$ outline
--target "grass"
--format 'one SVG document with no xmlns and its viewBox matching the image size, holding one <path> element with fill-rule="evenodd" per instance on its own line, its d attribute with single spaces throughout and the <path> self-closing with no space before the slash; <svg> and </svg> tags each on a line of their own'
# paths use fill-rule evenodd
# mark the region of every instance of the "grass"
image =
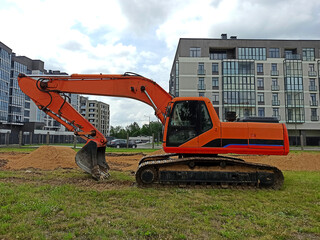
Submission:
<svg viewBox="0 0 320 240">
<path fill-rule="evenodd" d="M 306 239 L 320 239 L 320 172 L 284 172 L 285 180 L 282 190 L 277 191 L 267 190 L 231 190 L 168 188 L 146 189 L 134 187 L 134 176 L 128 173 L 118 172 L 113 172 L 110 179 L 102 183 L 95 182 L 88 175 L 76 170 L 57 170 L 28 172 L 22 171 L 0 171 L 0 239 L 129 239 Z"/>
</svg>

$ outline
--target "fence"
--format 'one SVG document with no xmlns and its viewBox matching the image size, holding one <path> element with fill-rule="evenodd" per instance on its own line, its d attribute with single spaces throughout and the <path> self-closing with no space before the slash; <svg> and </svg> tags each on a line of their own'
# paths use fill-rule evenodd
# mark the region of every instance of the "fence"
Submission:
<svg viewBox="0 0 320 240">
<path fill-rule="evenodd" d="M 71 134 L 61 134 L 57 133 L 51 134 L 53 133 L 48 132 L 45 134 L 37 134 L 30 132 L 9 132 L 10 131 L 3 133 L 2 131 L 0 134 L 0 145 L 14 145 L 18 144 L 19 146 L 24 145 L 45 144 L 51 144 L 68 143 L 73 144 L 75 139 L 75 136 Z M 77 142 L 84 142 L 81 138 L 77 137 Z"/>
</svg>

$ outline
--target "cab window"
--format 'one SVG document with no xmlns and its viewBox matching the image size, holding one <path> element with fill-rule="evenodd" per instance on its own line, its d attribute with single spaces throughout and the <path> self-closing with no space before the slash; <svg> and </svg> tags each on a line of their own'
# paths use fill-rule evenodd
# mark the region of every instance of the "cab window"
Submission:
<svg viewBox="0 0 320 240">
<path fill-rule="evenodd" d="M 171 114 L 167 134 L 167 146 L 178 146 L 196 137 L 200 134 L 205 132 L 212 128 L 212 122 L 209 114 L 205 104 L 201 101 L 181 101 L 174 104 Z"/>
</svg>

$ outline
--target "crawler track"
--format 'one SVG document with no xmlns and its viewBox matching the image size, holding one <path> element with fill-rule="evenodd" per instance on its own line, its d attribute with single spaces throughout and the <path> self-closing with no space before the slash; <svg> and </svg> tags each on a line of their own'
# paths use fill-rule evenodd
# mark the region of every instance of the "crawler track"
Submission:
<svg viewBox="0 0 320 240">
<path fill-rule="evenodd" d="M 151 186 L 170 185 L 176 185 L 188 187 L 199 186 L 207 188 L 209 187 L 220 188 L 261 188 L 280 189 L 284 180 L 282 172 L 278 168 L 268 165 L 246 162 L 241 159 L 221 156 L 205 157 L 195 156 L 189 157 L 177 158 L 177 154 L 166 154 L 162 155 L 158 155 L 145 157 L 140 161 L 136 175 L 136 180 L 139 186 L 147 187 Z"/>
</svg>

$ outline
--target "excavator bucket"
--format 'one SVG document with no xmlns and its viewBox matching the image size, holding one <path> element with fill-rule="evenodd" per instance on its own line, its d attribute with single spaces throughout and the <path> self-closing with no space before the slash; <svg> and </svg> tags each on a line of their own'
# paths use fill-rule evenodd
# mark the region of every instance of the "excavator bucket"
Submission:
<svg viewBox="0 0 320 240">
<path fill-rule="evenodd" d="M 91 174 L 94 179 L 98 180 L 107 179 L 110 175 L 108 171 L 110 168 L 107 163 L 105 159 L 105 147 L 97 147 L 97 144 L 93 141 L 91 141 L 85 145 L 76 155 L 75 159 L 76 163 L 81 169 L 90 174 Z"/>
</svg>

